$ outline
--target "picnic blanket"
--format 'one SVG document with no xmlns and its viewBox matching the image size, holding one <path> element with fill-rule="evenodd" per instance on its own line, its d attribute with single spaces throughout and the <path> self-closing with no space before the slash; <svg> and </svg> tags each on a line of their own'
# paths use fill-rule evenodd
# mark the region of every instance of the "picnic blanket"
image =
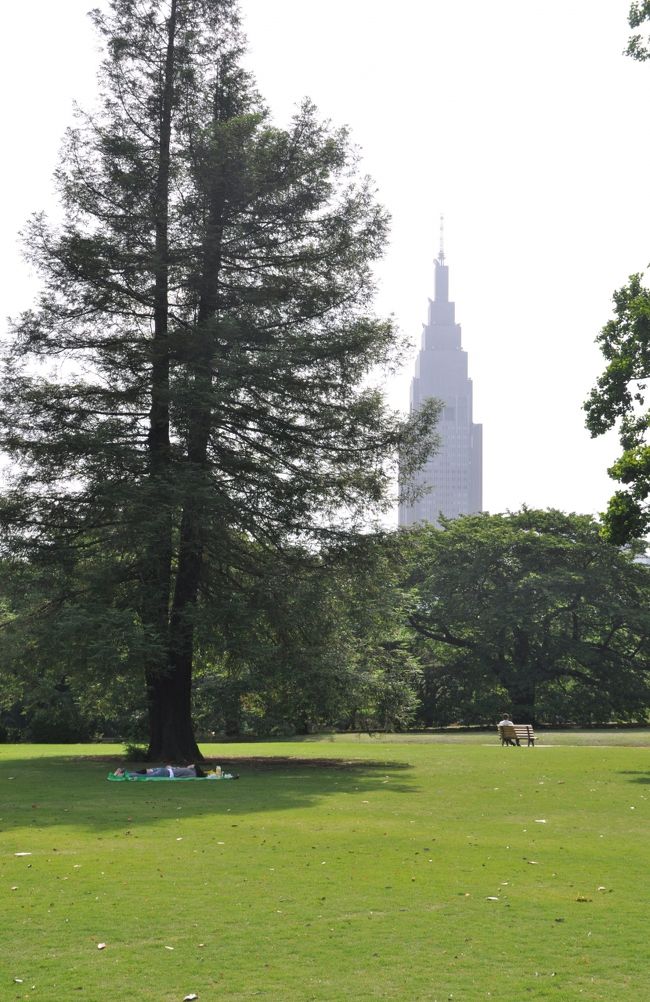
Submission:
<svg viewBox="0 0 650 1002">
<path fill-rule="evenodd" d="M 158 776 L 152 776 L 132 773 L 130 774 L 117 775 L 113 772 L 109 772 L 107 779 L 114 782 L 175 782 L 198 781 L 230 780 L 238 778 L 238 776 L 224 772 L 221 776 L 215 775 L 210 775 L 202 777 L 190 776 L 180 777 Z"/>
</svg>

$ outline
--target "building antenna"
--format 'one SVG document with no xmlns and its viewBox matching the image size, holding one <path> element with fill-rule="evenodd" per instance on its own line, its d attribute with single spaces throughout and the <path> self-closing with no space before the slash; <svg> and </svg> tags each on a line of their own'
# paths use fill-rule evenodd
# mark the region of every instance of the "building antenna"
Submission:
<svg viewBox="0 0 650 1002">
<path fill-rule="evenodd" d="M 437 259 L 440 264 L 443 265 L 445 261 L 444 244 L 444 217 L 442 214 L 440 217 L 440 241 L 438 258 Z"/>
</svg>

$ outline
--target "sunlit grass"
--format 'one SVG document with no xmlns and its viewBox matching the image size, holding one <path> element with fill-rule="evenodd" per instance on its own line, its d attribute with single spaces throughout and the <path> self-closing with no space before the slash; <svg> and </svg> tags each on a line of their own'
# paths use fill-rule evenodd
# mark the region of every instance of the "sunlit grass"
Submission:
<svg viewBox="0 0 650 1002">
<path fill-rule="evenodd" d="M 274 766 L 238 762 L 239 782 L 111 785 L 104 779 L 111 764 L 78 756 L 119 754 L 118 746 L 0 746 L 0 979 L 2 998 L 110 1002 L 132 999 L 169 1002 L 197 992 L 200 1002 L 260 998 L 271 1000 L 470 1000 L 507 997 L 514 999 L 610 999 L 632 990 L 637 999 L 650 998 L 650 971 L 646 948 L 648 806 L 650 802 L 650 757 L 645 747 L 578 747 L 577 735 L 544 734 L 539 748 L 501 748 L 491 733 L 442 742 L 435 736 L 294 741 L 204 747 L 223 764 L 243 756 L 296 756 L 306 762 Z M 355 762 L 345 767 L 313 762 L 327 757 Z M 595 746 L 593 731 L 578 736 Z M 633 732 L 617 732 L 628 744 Z"/>
</svg>

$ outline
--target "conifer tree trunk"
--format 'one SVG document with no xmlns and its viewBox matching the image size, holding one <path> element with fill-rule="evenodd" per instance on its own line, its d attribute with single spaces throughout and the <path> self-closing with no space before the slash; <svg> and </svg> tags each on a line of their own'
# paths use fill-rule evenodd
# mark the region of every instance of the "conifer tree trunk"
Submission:
<svg viewBox="0 0 650 1002">
<path fill-rule="evenodd" d="M 151 513 L 152 524 L 143 561 L 143 619 L 151 641 L 145 668 L 145 674 L 149 723 L 149 759 L 178 760 L 195 757 L 197 751 L 192 732 L 189 698 L 170 669 L 168 653 L 168 624 L 172 568 L 172 517 L 170 497 L 170 428 L 169 405 L 170 396 L 169 319 L 169 197 L 172 119 L 176 46 L 177 0 L 171 0 L 167 31 L 167 43 L 160 103 L 159 159 L 154 198 L 155 244 L 153 326 L 151 353 L 151 401 L 147 444 L 149 461 L 150 497 L 157 499 Z"/>
<path fill-rule="evenodd" d="M 194 616 L 201 577 L 206 535 L 206 500 L 208 488 L 208 446 L 212 422 L 212 394 L 215 333 L 218 329 L 218 298 L 223 232 L 223 195 L 220 179 L 217 174 L 208 193 L 208 217 L 202 257 L 202 278 L 196 329 L 197 341 L 192 357 L 193 394 L 189 410 L 187 456 L 188 476 L 181 520 L 175 585 L 169 625 L 169 667 L 183 715 L 177 710 L 173 722 L 175 727 L 185 727 L 184 715 L 191 724 L 190 703 L 194 654 Z M 198 746 L 194 743 L 190 756 L 200 757 Z M 215 98 L 215 125 L 218 118 L 217 103 Z"/>
</svg>

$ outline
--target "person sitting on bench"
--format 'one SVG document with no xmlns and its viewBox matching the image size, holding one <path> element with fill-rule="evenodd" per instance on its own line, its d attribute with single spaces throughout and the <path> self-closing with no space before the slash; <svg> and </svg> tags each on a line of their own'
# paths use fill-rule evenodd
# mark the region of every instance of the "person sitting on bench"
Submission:
<svg viewBox="0 0 650 1002">
<path fill-rule="evenodd" d="M 504 718 L 496 725 L 500 728 L 504 726 L 509 726 L 514 727 L 514 724 L 510 717 L 508 713 L 505 713 Z M 517 746 L 521 745 L 520 744 L 518 737 L 517 738 L 516 734 L 514 739 Z M 505 740 L 509 743 L 513 740 L 509 738 Z"/>
</svg>

